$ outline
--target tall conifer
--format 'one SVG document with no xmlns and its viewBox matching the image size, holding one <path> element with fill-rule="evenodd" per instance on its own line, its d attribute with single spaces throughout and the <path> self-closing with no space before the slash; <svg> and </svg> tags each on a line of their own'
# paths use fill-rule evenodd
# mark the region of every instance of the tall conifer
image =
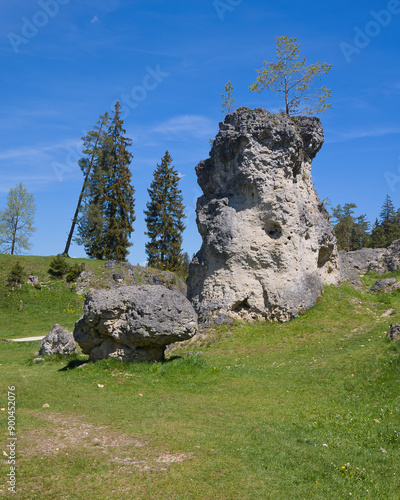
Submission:
<svg viewBox="0 0 400 500">
<path fill-rule="evenodd" d="M 87 182 L 85 190 L 85 205 L 81 213 L 79 225 L 79 237 L 77 241 L 85 246 L 85 250 L 90 257 L 100 259 L 125 260 L 131 245 L 129 239 L 133 231 L 132 225 L 135 220 L 135 213 L 134 208 L 135 202 L 134 195 L 135 191 L 131 183 L 131 174 L 129 166 L 133 155 L 126 149 L 133 143 L 125 135 L 126 131 L 123 127 L 123 122 L 120 116 L 121 105 L 117 101 L 111 121 L 106 114 L 106 131 L 101 133 L 95 153 L 95 159 L 92 164 L 92 172 Z M 85 139 L 87 148 L 84 153 L 89 152 L 96 134 L 92 131 Z M 82 159 L 80 164 L 84 174 L 89 165 L 87 159 Z"/>
<path fill-rule="evenodd" d="M 175 271 L 180 269 L 182 264 L 182 234 L 185 228 L 183 222 L 185 217 L 184 212 L 183 198 L 180 189 L 178 188 L 179 180 L 179 174 L 171 164 L 172 159 L 167 150 L 164 156 L 154 172 L 153 176 L 153 180 L 148 191 L 151 200 L 146 204 L 147 208 L 144 212 L 146 216 L 147 231 L 150 241 L 146 243 L 146 252 L 148 256 L 148 265 L 163 270 Z"/>
</svg>

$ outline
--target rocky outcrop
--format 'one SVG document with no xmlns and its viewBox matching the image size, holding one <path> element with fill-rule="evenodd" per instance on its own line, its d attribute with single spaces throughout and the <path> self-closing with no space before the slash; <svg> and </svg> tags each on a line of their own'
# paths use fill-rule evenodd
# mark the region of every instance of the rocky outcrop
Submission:
<svg viewBox="0 0 400 500">
<path fill-rule="evenodd" d="M 89 292 L 86 297 L 84 308 L 84 316 L 75 324 L 74 337 L 84 354 L 89 354 L 91 360 L 95 361 L 109 357 L 114 357 L 124 361 L 163 361 L 166 346 L 172 343 L 189 339 L 197 332 L 197 316 L 189 301 L 178 291 L 169 290 L 159 285 L 144 285 L 124 287 L 110 291 L 100 290 Z"/>
<path fill-rule="evenodd" d="M 315 192 L 311 178 L 311 163 L 324 141 L 323 131 L 318 118 L 298 117 L 292 118 L 282 114 L 273 115 L 262 109 L 239 108 L 235 113 L 227 115 L 213 144 L 209 159 L 198 163 L 196 170 L 199 184 L 204 194 L 197 201 L 197 225 L 202 238 L 202 247 L 192 261 L 187 282 L 189 297 L 202 321 L 215 322 L 222 318 L 254 318 L 287 321 L 312 306 L 321 294 L 324 283 L 334 284 L 339 280 L 338 257 L 336 242 L 327 211 Z"/>
<path fill-rule="evenodd" d="M 400 269 L 400 240 L 396 240 L 387 248 L 365 248 L 355 251 L 346 252 L 342 251 L 339 252 L 341 276 L 341 281 L 347 281 L 355 285 L 362 285 L 358 276 L 369 272 L 374 272 L 381 274 L 388 272 L 394 272 Z"/>
<path fill-rule="evenodd" d="M 44 337 L 41 342 L 39 353 L 39 355 L 68 354 L 77 353 L 77 347 L 72 333 L 65 328 L 57 324 L 52 328 L 51 332 Z"/>
<path fill-rule="evenodd" d="M 138 266 L 133 266 L 127 262 L 108 261 L 100 268 L 82 271 L 76 282 L 75 286 L 76 292 L 80 295 L 84 295 L 91 289 L 119 289 L 120 287 L 147 284 L 151 284 L 162 285 L 171 290 L 177 290 L 186 296 L 186 285 L 177 275 L 172 272 L 159 270 L 151 268 Z"/>
<path fill-rule="evenodd" d="M 370 291 L 375 292 L 384 292 L 397 290 L 400 286 L 400 282 L 399 280 L 398 282 L 396 278 L 390 278 L 386 279 L 383 279 L 377 280 L 374 284 L 370 289 Z"/>
</svg>

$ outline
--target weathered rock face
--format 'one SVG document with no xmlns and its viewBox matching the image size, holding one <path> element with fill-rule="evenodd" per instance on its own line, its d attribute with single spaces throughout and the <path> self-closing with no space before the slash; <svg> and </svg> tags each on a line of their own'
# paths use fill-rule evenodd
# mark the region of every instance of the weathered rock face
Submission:
<svg viewBox="0 0 400 500">
<path fill-rule="evenodd" d="M 160 361 L 164 359 L 164 352 L 167 345 L 173 343 L 189 339 L 197 332 L 197 316 L 189 301 L 179 291 L 171 291 L 160 285 L 144 285 L 125 287 L 111 291 L 99 290 L 87 293 L 84 308 L 84 316 L 75 324 L 74 337 L 84 354 L 89 354 L 92 361 L 113 357 L 126 361 Z"/>
<path fill-rule="evenodd" d="M 304 117 L 291 118 L 284 115 L 273 115 L 262 109 L 241 108 L 236 112 L 227 116 L 214 142 L 209 159 L 199 163 L 196 168 L 199 184 L 205 194 L 197 201 L 197 224 L 204 243 L 190 265 L 188 283 L 188 296 L 202 321 L 218 321 L 218 317 L 264 318 L 283 321 L 289 320 L 313 305 L 321 294 L 323 283 L 338 283 L 339 275 L 336 242 L 327 211 L 315 192 L 311 178 L 311 162 L 324 142 L 323 132 L 319 119 Z"/>
<path fill-rule="evenodd" d="M 77 347 L 72 333 L 65 328 L 57 324 L 52 328 L 51 332 L 42 339 L 39 352 L 40 355 L 65 354 L 70 354 L 77 352 L 76 346 Z"/>
<path fill-rule="evenodd" d="M 385 249 L 381 249 L 382 253 L 379 258 L 374 260 L 369 263 L 368 270 L 380 273 L 389 272 L 394 272 L 400 269 L 400 239 L 394 241 L 389 247 Z"/>
<path fill-rule="evenodd" d="M 381 262 L 385 249 L 379 248 L 374 249 L 370 248 L 364 248 L 362 249 L 348 252 L 344 251 L 339 251 L 339 262 L 341 274 L 340 279 L 342 281 L 346 281 L 357 288 L 359 288 L 363 285 L 358 276 L 364 274 L 371 269 L 371 265 L 373 267 L 380 266 L 379 262 Z"/>
</svg>

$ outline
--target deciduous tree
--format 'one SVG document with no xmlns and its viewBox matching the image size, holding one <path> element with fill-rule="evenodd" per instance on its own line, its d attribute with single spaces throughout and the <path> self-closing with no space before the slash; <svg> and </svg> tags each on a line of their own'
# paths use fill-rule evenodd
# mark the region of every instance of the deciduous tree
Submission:
<svg viewBox="0 0 400 500">
<path fill-rule="evenodd" d="M 316 63 L 306 67 L 305 58 L 300 58 L 300 44 L 296 44 L 296 38 L 290 38 L 286 36 L 275 37 L 277 49 L 277 62 L 264 62 L 263 68 L 256 70 L 258 75 L 256 81 L 249 87 L 251 91 L 260 92 L 265 89 L 273 91 L 284 98 L 285 106 L 285 113 L 288 115 L 297 115 L 301 113 L 309 115 L 319 114 L 324 112 L 333 106 L 326 101 L 331 97 L 331 90 L 323 86 L 319 88 L 314 85 L 315 79 L 320 79 L 322 74 L 327 74 L 330 70 L 332 66 L 326 63 Z"/>
<path fill-rule="evenodd" d="M 219 110 L 223 113 L 226 114 L 232 113 L 235 109 L 235 99 L 232 95 L 233 87 L 231 83 L 231 81 L 228 81 L 226 85 L 225 83 L 224 89 L 226 93 L 227 94 L 221 93 L 222 101 L 222 109 Z"/>
<path fill-rule="evenodd" d="M 17 254 L 25 250 L 29 250 L 31 246 L 30 238 L 36 229 L 34 226 L 34 217 L 36 210 L 34 198 L 32 194 L 28 192 L 21 182 L 16 187 L 9 190 L 7 201 L 7 207 L 2 211 L 0 211 L 0 248 L 5 253 Z"/>
</svg>

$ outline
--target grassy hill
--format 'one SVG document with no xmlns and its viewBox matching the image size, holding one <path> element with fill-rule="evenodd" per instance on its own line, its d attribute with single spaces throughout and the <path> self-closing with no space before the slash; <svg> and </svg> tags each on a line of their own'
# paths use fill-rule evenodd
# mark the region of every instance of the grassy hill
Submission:
<svg viewBox="0 0 400 500">
<path fill-rule="evenodd" d="M 7 386 L 16 386 L 17 441 L 17 498 L 176 499 L 336 499 L 343 498 L 372 499 L 398 499 L 400 484 L 400 343 L 392 343 L 385 338 L 389 323 L 400 322 L 400 292 L 379 294 L 367 291 L 374 281 L 374 276 L 366 276 L 364 290 L 355 290 L 347 286 L 327 287 L 321 302 L 291 323 L 239 323 L 206 330 L 195 342 L 190 341 L 173 349 L 168 362 L 151 364 L 123 364 L 113 359 L 86 365 L 86 356 L 52 357 L 41 363 L 32 363 L 40 343 L 0 343 L 0 407 L 7 408 Z M 38 332 L 37 325 L 60 322 L 59 311 L 72 321 L 73 314 L 62 311 L 74 293 L 55 286 L 36 316 L 24 318 Z M 1 323 L 10 318 L 19 334 L 28 330 L 19 327 L 21 316 L 2 306 Z M 6 496 L 7 464 L 0 461 L 0 495 Z M 5 450 L 7 436 L 6 412 L 0 412 L 0 439 Z M 45 258 L 37 258 L 36 273 L 47 279 Z M 27 309 L 36 294 L 30 290 L 25 298 Z"/>
<path fill-rule="evenodd" d="M 49 274 L 50 264 L 54 257 L 18 256 L 0 254 L 0 338 L 10 339 L 27 336 L 40 336 L 49 333 L 53 325 L 57 323 L 72 331 L 75 323 L 83 313 L 84 293 L 77 295 L 74 283 L 67 283 L 65 279 L 56 279 Z M 179 278 L 172 273 L 158 271 L 150 268 L 135 267 L 135 278 L 129 275 L 123 265 L 117 263 L 113 269 L 105 268 L 105 261 L 101 261 L 89 259 L 66 259 L 69 265 L 77 264 L 85 266 L 85 272 L 89 272 L 86 289 L 91 288 L 110 288 L 114 282 L 112 276 L 115 273 L 123 272 L 125 276 L 124 285 L 130 285 L 135 283 L 135 279 L 138 284 L 146 283 L 156 278 L 162 282 L 182 286 Z M 13 290 L 6 286 L 6 281 L 11 269 L 18 260 L 24 268 L 26 280 L 21 289 L 17 288 Z M 42 287 L 39 291 L 26 282 L 29 275 L 37 276 Z"/>
</svg>

